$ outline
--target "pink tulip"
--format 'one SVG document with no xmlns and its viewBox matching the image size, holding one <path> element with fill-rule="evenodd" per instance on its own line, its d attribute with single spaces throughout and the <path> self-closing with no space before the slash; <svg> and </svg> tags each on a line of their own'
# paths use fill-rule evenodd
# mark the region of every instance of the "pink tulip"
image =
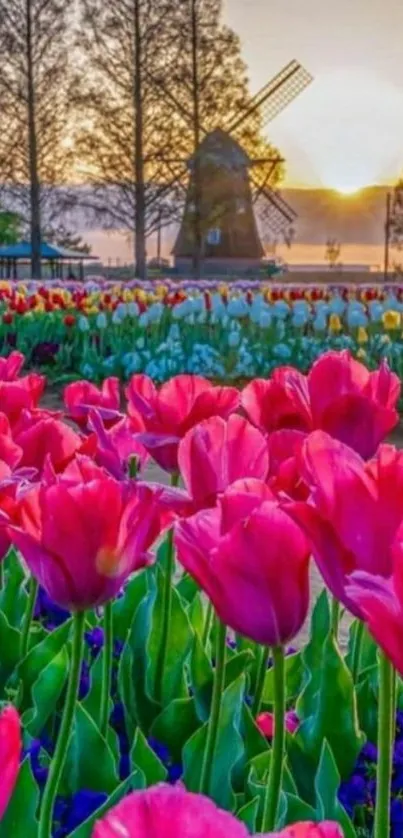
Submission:
<svg viewBox="0 0 403 838">
<path fill-rule="evenodd" d="M 72 464 L 61 477 L 53 476 L 53 480 L 48 480 L 25 491 L 18 500 L 18 526 L 14 525 L 10 528 L 14 544 L 21 552 L 33 575 L 56 603 L 69 610 L 84 610 L 106 602 L 115 596 L 132 573 L 150 563 L 153 558 L 148 551 L 160 534 L 171 522 L 173 515 L 169 509 L 160 503 L 158 493 L 147 487 L 119 482 L 106 475 L 104 471 L 84 458 L 78 464 Z"/>
<path fill-rule="evenodd" d="M 249 834 L 246 826 L 229 813 L 218 808 L 212 800 L 206 797 L 188 792 L 184 788 L 177 786 L 158 785 L 143 791 L 133 792 L 108 812 L 104 818 L 95 825 L 91 838 L 248 838 Z M 325 822 L 321 824 L 296 824 L 278 833 L 272 833 L 261 838 L 343 838 L 342 833 L 337 824 Z"/>
<path fill-rule="evenodd" d="M 12 706 L 7 706 L 2 711 L 0 715 L 0 773 L 1 777 L 0 790 L 0 820 L 3 818 L 14 790 L 18 775 L 22 748 L 20 721 L 19 715 L 16 709 Z"/>
<path fill-rule="evenodd" d="M 0 404 L 2 412 L 6 415 L 12 428 L 18 420 L 23 410 L 31 410 L 36 408 L 43 393 L 45 385 L 45 377 L 35 374 L 30 374 L 22 378 L 12 381 L 0 381 Z"/>
<path fill-rule="evenodd" d="M 67 414 L 81 427 L 86 427 L 89 413 L 92 408 L 97 408 L 103 419 L 106 426 L 109 427 L 119 420 L 120 398 L 120 391 L 119 380 L 113 376 L 104 380 L 101 389 L 89 381 L 83 380 L 71 383 L 64 389 L 64 402 Z"/>
<path fill-rule="evenodd" d="M 398 420 L 396 407 L 400 393 L 400 382 L 397 376 L 391 373 L 385 361 L 378 371 L 370 373 L 365 366 L 356 361 L 347 351 L 325 353 L 314 363 L 307 377 L 290 367 L 276 369 L 270 381 L 257 379 L 247 386 L 242 395 L 242 405 L 251 421 L 258 427 L 267 432 L 288 428 L 308 433 L 317 429 L 322 430 L 353 448 L 366 459 L 374 455 L 379 445 L 396 425 Z"/>
<path fill-rule="evenodd" d="M 140 467 L 144 466 L 149 456 L 143 445 L 137 439 L 128 417 L 124 417 L 110 428 L 106 426 L 98 409 L 90 409 L 88 416 L 88 426 L 96 435 L 96 447 L 95 460 L 101 465 L 116 479 L 123 479 L 127 476 L 130 460 L 135 457 Z"/>
<path fill-rule="evenodd" d="M 21 467 L 35 468 L 41 475 L 48 458 L 56 472 L 62 471 L 77 453 L 86 454 L 96 453 L 96 441 L 95 437 L 83 438 L 64 422 L 50 415 L 40 419 L 33 413 L 26 411 L 24 415 L 24 420 L 20 419 L 18 426 L 14 434 L 14 440 L 22 450 L 22 457 L 20 463 Z"/>
<path fill-rule="evenodd" d="M 269 712 L 262 712 L 256 719 L 256 723 L 262 733 L 266 738 L 271 739 L 273 738 L 275 730 L 275 723 L 274 714 Z M 294 711 L 290 711 L 285 714 L 285 729 L 291 734 L 295 733 L 299 726 L 300 721 L 297 715 Z"/>
<path fill-rule="evenodd" d="M 269 475 L 268 482 L 275 492 L 284 493 L 296 500 L 306 500 L 309 495 L 309 489 L 301 477 L 299 461 L 302 448 L 306 436 L 303 432 L 295 430 L 280 430 L 270 434 L 268 440 L 269 464 Z"/>
<path fill-rule="evenodd" d="M 4 358 L 0 358 L 0 381 L 12 382 L 17 379 L 25 361 L 24 355 L 18 351 L 14 351 Z"/>
<path fill-rule="evenodd" d="M 246 420 L 234 414 L 227 420 L 217 416 L 203 421 L 190 430 L 180 442 L 178 454 L 179 469 L 186 489 L 193 500 L 196 508 L 214 506 L 217 495 L 227 489 L 229 485 L 242 478 L 254 478 L 265 480 L 268 472 L 269 460 L 266 440 L 263 435 Z"/>
<path fill-rule="evenodd" d="M 180 441 L 190 429 L 203 420 L 215 416 L 226 418 L 237 409 L 239 402 L 239 393 L 235 388 L 223 387 L 214 387 L 211 382 L 199 376 L 181 375 L 172 378 L 157 390 L 151 379 L 143 375 L 134 375 L 126 391 L 129 404 L 128 413 L 137 424 L 140 418 L 145 427 L 145 433 L 141 433 L 138 438 L 156 462 L 166 471 L 173 473 L 178 471 L 178 448 Z"/>
<path fill-rule="evenodd" d="M 301 476 L 312 492 L 310 503 L 285 503 L 285 508 L 302 527 L 311 541 L 314 556 L 325 582 L 333 594 L 338 599 L 358 617 L 361 613 L 347 595 L 345 589 L 348 576 L 355 571 L 364 571 L 385 577 L 392 574 L 392 547 L 403 518 L 403 454 L 390 446 L 381 446 L 375 459 L 366 463 L 352 449 L 319 431 L 308 437 L 303 447 L 301 462 Z"/>
<path fill-rule="evenodd" d="M 213 604 L 220 619 L 235 631 L 263 645 L 276 646 L 290 641 L 300 630 L 307 615 L 309 603 L 309 547 L 300 529 L 279 506 L 268 487 L 262 481 L 247 480 L 234 483 L 221 497 L 216 508 L 203 511 L 175 525 L 175 540 L 179 561 L 205 592 Z"/>
<path fill-rule="evenodd" d="M 388 579 L 374 576 L 364 572 L 356 572 L 347 580 L 346 591 L 349 598 L 355 605 L 373 638 L 382 649 L 399 673 L 403 676 L 403 550 L 401 536 L 402 528 L 393 552 L 394 556 L 394 564 L 393 575 Z"/>
</svg>

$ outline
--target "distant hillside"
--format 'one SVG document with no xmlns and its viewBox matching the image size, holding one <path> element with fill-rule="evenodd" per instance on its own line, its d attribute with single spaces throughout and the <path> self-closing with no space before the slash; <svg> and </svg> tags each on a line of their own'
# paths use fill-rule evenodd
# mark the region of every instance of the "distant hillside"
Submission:
<svg viewBox="0 0 403 838">
<path fill-rule="evenodd" d="M 329 237 L 337 239 L 344 244 L 378 245 L 383 242 L 384 234 L 385 212 L 387 189 L 383 187 L 369 187 L 354 195 L 348 196 L 341 195 L 331 190 L 319 189 L 315 190 L 293 189 L 284 189 L 282 195 L 298 214 L 295 243 L 317 245 L 325 243 Z"/>
</svg>

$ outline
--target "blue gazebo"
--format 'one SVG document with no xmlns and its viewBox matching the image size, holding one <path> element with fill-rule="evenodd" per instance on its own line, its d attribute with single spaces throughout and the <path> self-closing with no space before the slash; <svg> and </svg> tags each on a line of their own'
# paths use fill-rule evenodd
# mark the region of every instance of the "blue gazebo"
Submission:
<svg viewBox="0 0 403 838">
<path fill-rule="evenodd" d="M 78 268 L 80 280 L 84 278 L 84 262 L 95 262 L 99 261 L 98 257 L 69 250 L 42 242 L 41 247 L 41 261 L 48 264 L 51 279 L 63 279 L 65 268 L 70 279 L 73 273 L 73 266 Z M 32 250 L 30 241 L 22 241 L 16 244 L 0 247 L 0 279 L 18 279 L 18 264 L 30 264 L 32 256 Z"/>
</svg>

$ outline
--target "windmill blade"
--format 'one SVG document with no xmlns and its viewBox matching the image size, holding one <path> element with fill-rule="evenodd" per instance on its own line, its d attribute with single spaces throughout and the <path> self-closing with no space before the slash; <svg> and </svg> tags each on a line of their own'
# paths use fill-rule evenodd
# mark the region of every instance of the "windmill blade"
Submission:
<svg viewBox="0 0 403 838">
<path fill-rule="evenodd" d="M 266 187 L 260 191 L 260 196 L 257 209 L 259 217 L 270 226 L 273 232 L 283 234 L 288 232 L 293 226 L 297 218 L 297 214 L 291 206 L 284 200 L 280 194 Z M 254 186 L 259 190 L 259 185 L 254 182 Z"/>
<path fill-rule="evenodd" d="M 251 99 L 246 109 L 224 128 L 229 133 L 233 133 L 251 116 L 260 109 L 262 117 L 262 123 L 266 124 L 271 121 L 314 80 L 311 75 L 298 61 L 294 60 L 287 65 Z"/>
</svg>

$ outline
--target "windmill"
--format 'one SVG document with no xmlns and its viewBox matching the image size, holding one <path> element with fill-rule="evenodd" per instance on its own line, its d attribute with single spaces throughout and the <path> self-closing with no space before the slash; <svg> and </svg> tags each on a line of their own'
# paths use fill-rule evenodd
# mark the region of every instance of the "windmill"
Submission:
<svg viewBox="0 0 403 838">
<path fill-rule="evenodd" d="M 201 261 L 212 270 L 257 267 L 264 255 L 256 217 L 265 222 L 276 235 L 289 236 L 296 219 L 296 213 L 270 184 L 275 169 L 282 161 L 281 157 L 252 160 L 236 139 L 236 133 L 255 114 L 260 111 L 263 126 L 271 121 L 313 81 L 312 76 L 294 59 L 259 91 L 242 110 L 232 115 L 224 124 L 209 132 L 202 129 L 204 135 L 194 155 L 188 163 L 188 179 L 184 211 L 178 236 L 173 249 L 176 267 L 180 270 L 187 270 Z M 257 165 L 266 167 L 262 184 L 258 181 L 253 170 Z"/>
</svg>

